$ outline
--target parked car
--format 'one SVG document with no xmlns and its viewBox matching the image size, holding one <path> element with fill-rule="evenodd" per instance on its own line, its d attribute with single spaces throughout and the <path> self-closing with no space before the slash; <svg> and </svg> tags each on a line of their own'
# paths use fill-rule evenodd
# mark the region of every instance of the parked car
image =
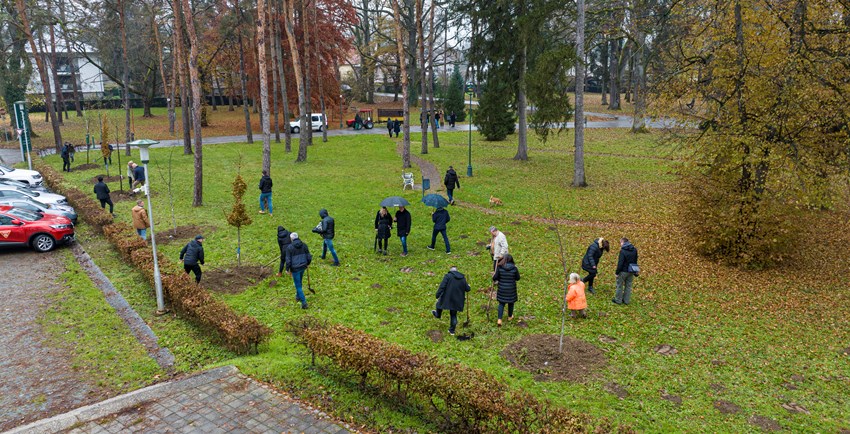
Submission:
<svg viewBox="0 0 850 434">
<path fill-rule="evenodd" d="M 0 185 L 0 199 L 5 198 L 21 198 L 23 197 L 32 198 L 44 203 L 50 204 L 65 205 L 68 203 L 66 197 L 56 194 L 36 191 L 26 188 Z"/>
<path fill-rule="evenodd" d="M 326 121 L 321 113 L 312 113 L 311 116 L 311 123 L 313 131 L 317 131 L 322 132 L 327 126 Z M 291 133 L 296 134 L 300 133 L 300 121 L 294 121 L 290 123 L 290 127 Z"/>
<path fill-rule="evenodd" d="M 43 203 L 31 198 L 27 199 L 23 198 L 0 198 L 0 205 L 6 205 L 31 211 L 46 214 L 59 215 L 67 218 L 71 220 L 73 224 L 77 224 L 78 215 L 72 207 L 61 205 L 51 205 Z"/>
<path fill-rule="evenodd" d="M 0 178 L 21 181 L 33 186 L 41 185 L 43 181 L 42 175 L 39 172 L 30 170 L 13 168 L 0 164 Z"/>
<path fill-rule="evenodd" d="M 51 192 L 42 184 L 36 185 L 32 185 L 25 182 L 14 180 L 12 179 L 0 178 L 0 186 L 5 185 L 19 187 L 27 188 L 35 191 L 44 192 Z"/>
<path fill-rule="evenodd" d="M 74 226 L 68 218 L 49 214 L 41 214 L 8 206 L 0 206 L 0 246 L 11 245 L 27 245 L 40 252 L 46 252 L 51 250 L 61 243 L 68 243 L 74 241 Z"/>
</svg>

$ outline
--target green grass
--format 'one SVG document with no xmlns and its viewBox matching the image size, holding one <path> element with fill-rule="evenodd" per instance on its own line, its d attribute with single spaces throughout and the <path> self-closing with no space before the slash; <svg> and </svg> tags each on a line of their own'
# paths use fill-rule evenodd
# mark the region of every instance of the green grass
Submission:
<svg viewBox="0 0 850 434">
<path fill-rule="evenodd" d="M 743 432 L 757 429 L 747 421 L 755 413 L 775 420 L 790 431 L 833 432 L 850 426 L 847 392 L 850 363 L 839 351 L 850 346 L 850 323 L 846 314 L 848 279 L 843 255 L 807 254 L 818 246 L 803 245 L 800 259 L 778 270 L 746 273 L 722 267 L 693 255 L 676 224 L 676 150 L 659 143 L 659 137 L 606 130 L 587 131 L 587 189 L 568 189 L 572 175 L 571 134 L 541 144 L 531 139 L 528 162 L 514 161 L 515 141 L 487 143 L 476 137 L 473 147 L 474 178 L 464 178 L 467 150 L 465 133 L 441 133 L 442 146 L 425 156 L 442 172 L 452 163 L 461 175 L 461 189 L 455 191 L 458 200 L 478 206 L 450 206 L 452 255 L 423 248 L 430 242 L 430 209 L 416 203 L 422 193 L 401 190 L 401 169 L 394 142 L 381 136 L 337 137 L 310 147 L 307 164 L 297 163 L 276 144 L 272 150 L 275 216 L 259 215 L 242 232 L 243 260 L 255 265 L 277 257 L 276 229 L 279 224 L 300 233 L 315 257 L 310 277 L 318 295 L 308 295 L 309 314 L 354 327 L 413 350 L 478 367 L 504 380 L 510 387 L 529 391 L 558 405 L 630 425 L 644 432 Z M 230 305 L 272 327 L 277 332 L 258 355 L 237 358 L 205 341 L 200 332 L 173 318 L 154 320 L 152 326 L 187 369 L 230 362 L 258 378 L 290 388 L 306 399 L 322 403 L 344 418 L 355 417 L 377 430 L 409 428 L 428 431 L 438 429 L 393 401 L 367 397 L 355 388 L 357 380 L 324 368 L 309 368 L 309 356 L 286 338 L 284 323 L 305 314 L 294 300 L 292 281 L 284 278 L 271 288 L 266 280 L 240 294 L 222 296 Z M 563 279 L 556 232 L 549 230 L 549 200 L 556 217 L 577 221 L 560 227 L 568 264 L 574 271 L 592 238 L 629 236 L 639 248 L 644 273 L 637 281 L 633 304 L 625 308 L 610 304 L 617 247 L 602 258 L 597 297 L 590 297 L 591 320 L 567 323 L 567 334 L 605 348 L 610 366 L 599 377 L 582 384 L 536 382 L 529 373 L 518 371 L 498 355 L 505 346 L 527 334 L 558 333 Z M 486 302 L 482 294 L 471 292 L 473 341 L 432 343 L 425 333 L 448 326 L 429 317 L 438 282 L 451 264 L 467 274 L 474 291 L 489 285 L 488 258 L 476 241 L 486 241 L 491 223 L 503 228 L 522 274 L 517 316 L 530 316 L 528 329 L 486 323 L 479 307 Z M 173 153 L 176 223 L 216 227 L 206 232 L 207 271 L 235 263 L 236 231 L 226 225 L 224 214 L 230 207 L 230 187 L 240 155 L 249 189 L 244 201 L 255 214 L 262 145 L 232 144 L 204 148 L 204 206 L 191 208 L 192 157 Z M 412 202 L 413 230 L 409 238 L 410 256 L 401 259 L 397 237 L 390 239 L 392 256 L 378 257 L 373 254 L 373 219 L 382 197 L 402 194 Z M 96 261 L 132 295 L 125 295 L 147 320 L 155 306 L 149 287 L 94 238 Z M 334 268 L 320 258 L 320 238 L 309 231 L 319 220 L 318 209 L 326 207 L 337 222 L 336 247 L 344 267 Z M 168 197 L 158 169 L 167 166 L 169 149 L 154 149 L 151 164 L 156 223 L 161 231 L 171 225 Z M 828 214 L 811 214 L 811 239 L 846 239 L 842 232 L 826 234 L 816 222 L 836 218 Z M 724 416 L 713 407 L 714 400 L 734 401 L 743 411 Z M 68 174 L 69 179 L 89 189 L 93 170 Z M 603 389 L 611 381 L 626 387 L 630 395 L 622 400 Z M 491 194 L 505 202 L 492 216 L 481 212 Z M 676 356 L 657 356 L 652 348 L 667 343 L 680 350 Z M 782 403 L 799 402 L 812 414 L 789 414 Z M 130 221 L 130 202 L 116 205 L 118 219 Z M 175 260 L 185 240 L 160 248 Z M 682 397 L 681 407 L 661 399 L 662 391 Z M 805 377 L 792 390 L 783 386 L 794 374 Z M 599 342 L 600 334 L 617 338 L 613 345 Z M 51 156 L 50 162 L 58 168 L 62 162 Z"/>
<path fill-rule="evenodd" d="M 148 356 L 145 349 L 134 337 L 127 326 L 115 313 L 114 309 L 105 301 L 101 292 L 91 281 L 70 253 L 65 251 L 65 270 L 61 276 L 64 289 L 54 295 L 50 306 L 39 320 L 52 340 L 71 352 L 72 368 L 82 370 L 92 383 L 115 392 L 125 392 L 148 385 L 164 373 L 154 360 Z"/>
</svg>

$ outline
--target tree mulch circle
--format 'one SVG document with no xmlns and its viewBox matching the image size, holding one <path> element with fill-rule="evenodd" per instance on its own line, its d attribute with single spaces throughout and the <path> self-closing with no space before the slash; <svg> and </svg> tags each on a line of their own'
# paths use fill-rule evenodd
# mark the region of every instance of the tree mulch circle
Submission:
<svg viewBox="0 0 850 434">
<path fill-rule="evenodd" d="M 115 183 L 119 182 L 122 178 L 118 175 L 114 175 L 108 176 L 101 174 L 91 178 L 90 181 L 93 185 L 99 182 L 97 178 L 99 177 L 97 176 L 103 176 L 103 181 L 106 183 Z"/>
<path fill-rule="evenodd" d="M 737 405 L 731 402 L 723 400 L 718 400 L 714 402 L 714 407 L 719 411 L 724 414 L 734 414 L 740 412 L 741 408 Z"/>
<path fill-rule="evenodd" d="M 184 225 L 162 231 L 157 231 L 156 236 L 156 240 L 158 244 L 167 244 L 176 241 L 183 241 L 188 242 L 194 239 L 195 235 L 203 234 L 205 235 L 215 230 L 211 227 L 204 227 L 196 225 Z"/>
<path fill-rule="evenodd" d="M 772 419 L 759 415 L 753 415 L 747 420 L 750 424 L 758 427 L 765 431 L 780 431 L 782 428 L 780 424 L 776 421 Z"/>
<path fill-rule="evenodd" d="M 71 170 L 88 170 L 102 168 L 104 167 L 100 164 L 94 163 L 85 163 L 87 164 L 82 164 L 77 166 L 73 166 Z"/>
<path fill-rule="evenodd" d="M 433 330 L 429 330 L 426 334 L 432 342 L 437 343 L 444 341 L 443 340 L 443 332 L 439 330 L 435 330 L 431 329 Z"/>
<path fill-rule="evenodd" d="M 534 374 L 537 381 L 558 381 L 585 382 L 598 377 L 607 365 L 607 358 L 602 350 L 594 345 L 579 339 L 564 336 L 563 354 L 558 352 L 559 344 L 559 335 L 552 335 L 539 334 L 525 336 L 508 346 L 499 354 L 519 369 Z"/>
<path fill-rule="evenodd" d="M 662 355 L 669 356 L 674 355 L 678 353 L 678 350 L 672 346 L 667 344 L 663 344 L 655 347 L 654 350 L 657 354 Z"/>
<path fill-rule="evenodd" d="M 250 266 L 235 266 L 203 272 L 203 276 L 202 285 L 208 290 L 219 293 L 234 294 L 240 293 L 272 275 L 272 269 L 268 267 L 252 265 Z"/>
</svg>

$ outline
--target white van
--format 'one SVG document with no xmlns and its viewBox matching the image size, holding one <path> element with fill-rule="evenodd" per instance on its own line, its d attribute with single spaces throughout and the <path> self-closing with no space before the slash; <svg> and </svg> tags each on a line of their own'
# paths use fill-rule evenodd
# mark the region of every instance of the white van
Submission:
<svg viewBox="0 0 850 434">
<path fill-rule="evenodd" d="M 322 132 L 327 126 L 326 120 L 321 113 L 312 113 L 311 118 L 312 130 Z M 296 134 L 300 133 L 300 121 L 296 121 L 290 122 L 290 129 L 291 133 Z"/>
</svg>

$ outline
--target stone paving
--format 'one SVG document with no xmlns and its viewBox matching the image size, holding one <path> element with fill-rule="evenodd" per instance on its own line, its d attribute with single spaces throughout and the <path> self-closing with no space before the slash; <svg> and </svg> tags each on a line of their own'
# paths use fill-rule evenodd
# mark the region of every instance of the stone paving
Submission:
<svg viewBox="0 0 850 434">
<path fill-rule="evenodd" d="M 31 433 L 103 434 L 122 433 L 267 433 L 339 434 L 352 432 L 328 419 L 324 413 L 306 407 L 260 383 L 242 374 L 233 366 L 215 369 L 183 379 L 162 383 L 67 413 L 14 429 L 6 434 Z"/>
</svg>

